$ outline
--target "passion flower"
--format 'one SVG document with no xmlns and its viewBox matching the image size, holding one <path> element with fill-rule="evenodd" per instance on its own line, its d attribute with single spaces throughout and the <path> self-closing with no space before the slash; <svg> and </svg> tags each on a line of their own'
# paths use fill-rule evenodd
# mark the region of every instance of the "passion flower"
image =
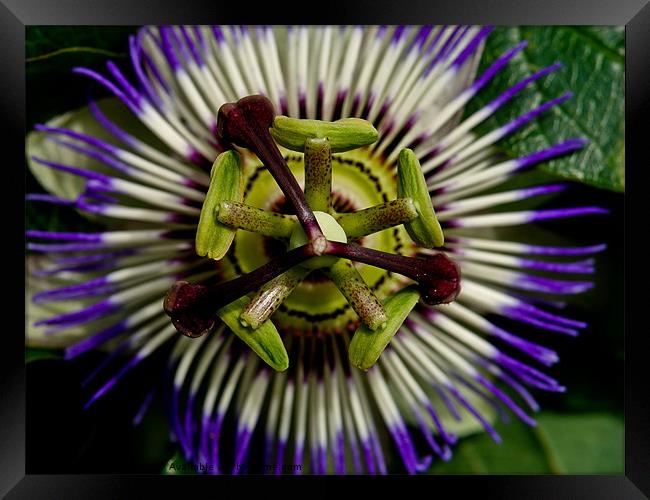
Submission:
<svg viewBox="0 0 650 500">
<path fill-rule="evenodd" d="M 181 333 L 192 338 L 199 337 L 214 328 L 217 310 L 258 288 L 258 292 L 240 314 L 242 324 L 255 330 L 266 321 L 309 273 L 304 271 L 333 267 L 333 281 L 368 328 L 382 331 L 372 337 L 365 336 L 363 349 L 377 354 L 360 360 L 356 352 L 349 352 L 353 365 L 368 370 L 402 324 L 393 320 L 387 331 L 387 316 L 380 302 L 351 263 L 338 265 L 338 255 L 398 273 L 419 282 L 424 302 L 430 305 L 451 302 L 458 294 L 460 277 L 457 266 L 442 254 L 421 258 L 391 255 L 347 245 L 346 230 L 336 222 L 331 204 L 332 175 L 330 136 L 339 152 L 353 150 L 378 136 L 370 123 L 356 118 L 352 127 L 347 120 L 332 123 L 298 120 L 276 120 L 272 103 L 263 96 L 249 96 L 235 103 L 224 104 L 220 109 L 217 127 L 220 143 L 243 144 L 253 148 L 264 162 L 299 216 L 299 224 L 294 224 L 288 244 L 290 251 L 243 276 L 208 287 L 181 282 L 172 287 L 165 300 L 165 310 Z M 405 149 L 398 162 L 398 186 L 403 194 L 411 194 L 416 198 L 403 197 L 391 204 L 384 204 L 352 213 L 365 235 L 392 227 L 400 222 L 408 222 L 415 240 L 426 246 L 440 246 L 443 241 L 442 232 L 433 211 L 423 175 L 412 151 Z M 218 157 L 212 168 L 211 185 L 203 206 L 196 238 L 197 253 L 222 257 L 233 240 L 233 232 L 225 227 L 218 213 L 228 195 L 239 200 L 239 160 L 227 151 Z M 247 205 L 240 205 L 239 217 L 231 215 L 228 219 L 231 226 L 252 231 L 262 227 L 261 234 L 275 233 L 285 237 L 288 230 L 268 229 L 285 219 Z M 304 195 L 272 138 L 291 138 L 292 148 L 304 151 L 305 189 Z M 283 352 L 278 335 L 264 336 L 269 343 L 255 344 L 255 351 L 268 361 L 267 352 Z M 404 220 L 400 218 L 403 206 L 413 207 L 413 213 Z M 404 319 L 413 307 L 412 303 L 405 311 L 394 311 L 393 316 Z M 269 127 L 278 121 L 283 123 L 281 130 L 271 135 Z M 275 369 L 287 369 L 282 355 L 282 363 L 270 362 Z M 359 350 L 353 339 L 352 350 Z M 354 230 L 350 236 L 360 236 Z M 315 208 L 325 209 L 332 213 L 320 211 Z"/>
<path fill-rule="evenodd" d="M 29 279 L 40 291 L 32 296 L 34 303 L 62 303 L 68 308 L 38 320 L 32 335 L 62 340 L 68 360 L 100 347 L 110 350 L 109 359 L 88 377 L 90 407 L 138 365 L 171 344 L 164 386 L 172 433 L 187 460 L 209 462 L 211 472 L 282 471 L 282 464 L 300 464 L 293 471 L 328 474 L 426 471 L 434 457 L 450 460 L 456 421 L 476 420 L 497 441 L 501 440 L 482 401 L 504 406 L 529 425 L 538 407 L 527 388 L 558 392 L 565 388 L 538 368 L 558 362 L 555 351 L 527 339 L 529 329 L 576 335 L 587 324 L 552 311 L 526 293 L 577 294 L 591 287 L 590 281 L 560 278 L 564 273 L 593 273 L 593 260 L 566 261 L 603 250 L 604 246 L 561 248 L 500 239 L 494 228 L 529 224 L 539 220 L 605 213 L 597 206 L 485 212 L 567 188 L 563 183 L 494 190 L 530 166 L 583 148 L 585 140 L 577 137 L 512 160 L 498 157 L 491 145 L 570 97 L 570 93 L 555 97 L 483 136 L 473 130 L 526 87 L 560 68 L 559 64 L 539 69 L 461 121 L 463 107 L 526 45 L 521 41 L 475 78 L 476 64 L 491 27 L 301 27 L 297 28 L 164 26 L 142 28 L 129 42 L 135 81 L 130 81 L 112 61 L 107 64 L 108 77 L 83 67 L 75 70 L 109 89 L 148 129 L 147 133 L 128 132 L 91 100 L 88 109 L 109 134 L 99 137 L 62 124 L 63 118 L 38 127 L 31 138 L 44 136 L 56 145 L 51 154 L 30 157 L 31 168 L 81 179 L 81 189 L 74 196 L 30 195 L 29 200 L 72 206 L 107 223 L 105 233 L 30 231 L 28 247 L 48 261 Z M 124 358 L 120 369 L 110 374 L 108 361 Z M 390 460 L 390 437 L 402 461 Z M 497 315 L 511 320 L 508 329 L 493 319 Z M 425 456 L 415 441 L 422 438 L 428 447 Z M 88 158 L 103 168 L 88 169 Z"/>
</svg>

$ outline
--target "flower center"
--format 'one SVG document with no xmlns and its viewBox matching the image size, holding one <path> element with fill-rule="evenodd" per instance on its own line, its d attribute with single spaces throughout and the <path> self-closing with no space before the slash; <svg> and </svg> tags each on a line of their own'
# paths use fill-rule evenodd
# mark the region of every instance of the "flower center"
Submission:
<svg viewBox="0 0 650 500">
<path fill-rule="evenodd" d="M 316 219 L 327 240 L 331 241 L 347 243 L 347 237 L 344 230 L 330 214 L 320 211 L 313 211 Z M 321 256 L 312 258 L 300 265 L 311 270 L 333 266 L 340 258 L 329 256 Z M 307 235 L 301 226 L 296 225 L 291 234 L 289 245 L 289 249 L 295 249 L 307 244 L 309 240 Z"/>
<path fill-rule="evenodd" d="M 359 318 L 336 286 L 319 271 L 313 271 L 285 300 L 272 317 L 279 330 L 294 335 L 330 335 L 345 330 L 354 331 L 359 324 Z M 332 155 L 332 204 L 337 213 L 346 213 L 384 203 L 396 197 L 395 182 L 395 166 L 384 164 L 381 158 L 373 157 L 368 147 Z M 278 240 L 249 231 L 238 231 L 229 252 L 219 265 L 223 280 L 229 280 L 259 267 L 286 250 L 286 244 Z M 257 208 L 286 214 L 292 212 L 283 194 L 268 171 L 253 154 L 243 154 L 243 162 L 246 166 L 247 178 L 245 182 L 244 202 Z M 414 256 L 418 248 L 411 243 L 403 226 L 396 226 L 361 238 L 356 241 L 364 246 L 391 253 Z M 403 276 L 371 265 L 356 263 L 356 267 L 366 283 L 379 299 L 383 300 L 404 286 L 409 280 Z M 300 185 L 304 187 L 304 155 L 283 149 L 284 158 Z"/>
<path fill-rule="evenodd" d="M 349 356 L 353 365 L 366 370 L 374 364 L 418 300 L 432 305 L 454 301 L 460 289 L 459 268 L 441 252 L 425 258 L 409 257 L 347 242 L 403 225 L 413 242 L 422 247 L 431 248 L 443 245 L 444 238 L 435 214 L 420 165 L 412 150 L 402 149 L 397 160 L 397 198 L 351 213 L 338 214 L 333 210 L 332 197 L 333 173 L 332 154 L 356 150 L 375 142 L 379 134 L 368 121 L 352 118 L 329 122 L 276 116 L 271 102 L 264 96 L 250 96 L 220 107 L 217 125 L 219 143 L 234 147 L 218 156 L 212 167 L 210 185 L 201 212 L 196 235 L 196 252 L 219 261 L 231 250 L 237 229 L 286 241 L 287 252 L 249 271 L 238 269 L 240 276 L 211 286 L 178 281 L 168 292 L 163 305 L 178 330 L 189 337 L 201 336 L 215 328 L 217 315 L 265 361 L 277 370 L 288 368 L 288 356 L 272 316 L 312 271 L 322 269 L 362 322 L 350 343 Z M 246 166 L 236 148 L 246 148 L 257 156 L 291 205 L 295 217 L 274 213 L 244 202 L 244 181 Z M 407 286 L 383 301 L 370 288 L 353 262 L 365 264 L 399 274 L 416 282 L 418 286 Z M 278 146 L 304 154 L 304 189 L 300 184 Z M 263 245 L 247 245 L 259 254 Z"/>
</svg>

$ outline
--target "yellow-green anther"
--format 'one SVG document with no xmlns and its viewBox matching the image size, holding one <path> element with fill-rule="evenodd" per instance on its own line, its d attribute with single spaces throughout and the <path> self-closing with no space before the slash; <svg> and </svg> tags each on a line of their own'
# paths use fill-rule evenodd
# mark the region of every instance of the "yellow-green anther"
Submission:
<svg viewBox="0 0 650 500">
<path fill-rule="evenodd" d="M 331 208 L 332 170 L 330 145 L 328 138 L 309 138 L 305 141 L 304 152 L 305 180 L 305 197 L 310 207 L 314 210 L 330 213 Z"/>
<path fill-rule="evenodd" d="M 369 329 L 373 331 L 385 326 L 388 320 L 384 309 L 380 301 L 368 286 L 352 263 L 352 262 L 346 259 L 340 259 L 330 268 L 325 271 L 341 292 L 362 321 Z"/>
<path fill-rule="evenodd" d="M 249 301 L 249 297 L 244 296 L 220 309 L 219 308 L 218 315 L 235 334 L 247 344 L 248 344 L 255 353 L 270 366 L 277 371 L 283 371 L 287 369 L 289 364 L 288 354 L 280 336 L 274 324 L 269 320 L 267 320 L 255 329 L 243 326 L 240 321 L 240 315 L 243 309 Z"/>
<path fill-rule="evenodd" d="M 267 211 L 239 202 L 224 201 L 220 203 L 217 209 L 217 218 L 219 222 L 231 227 L 257 233 L 265 236 L 282 239 L 289 239 L 294 228 L 297 224 L 295 217 Z"/>
<path fill-rule="evenodd" d="M 229 150 L 219 155 L 212 166 L 210 184 L 201 212 L 196 234 L 195 242 L 196 252 L 199 256 L 206 256 L 212 259 L 219 260 L 225 256 L 234 238 L 236 230 L 217 221 L 217 211 L 221 201 L 233 201 L 240 202 L 243 198 L 243 171 L 240 164 L 240 156 L 235 150 Z"/>
<path fill-rule="evenodd" d="M 374 143 L 378 138 L 378 133 L 371 123 L 365 120 L 357 118 L 346 118 L 331 122 L 316 120 L 297 119 L 279 115 L 275 117 L 270 132 L 275 141 L 282 146 L 289 149 L 300 153 L 304 152 L 306 140 L 312 138 L 328 138 L 330 143 L 331 153 L 338 153 L 353 150 Z"/>
<path fill-rule="evenodd" d="M 419 162 L 413 151 L 409 149 L 403 149 L 399 155 L 397 163 L 398 174 L 397 185 L 398 197 L 409 197 L 414 200 L 419 217 L 405 224 L 405 228 L 413 241 L 423 247 L 430 248 L 439 247 L 444 244 L 444 237 L 442 229 L 436 217 L 425 179 Z"/>
<path fill-rule="evenodd" d="M 383 305 L 387 315 L 388 320 L 385 326 L 373 331 L 363 323 L 355 333 L 349 345 L 349 357 L 351 364 L 363 370 L 367 370 L 374 365 L 380 356 L 420 298 L 417 286 L 411 285 L 401 290 L 386 300 Z"/>
<path fill-rule="evenodd" d="M 349 239 L 358 238 L 402 224 L 406 223 L 413 220 L 419 216 L 415 204 L 411 198 L 398 198 L 398 199 L 353 212 L 338 214 L 337 221 L 344 230 Z"/>
<path fill-rule="evenodd" d="M 240 320 L 243 326 L 249 326 L 253 329 L 257 329 L 262 324 L 275 312 L 280 305 L 302 281 L 306 277 L 310 270 L 300 266 L 296 266 L 265 284 L 253 297 L 250 301 L 244 308 L 240 316 Z"/>
</svg>

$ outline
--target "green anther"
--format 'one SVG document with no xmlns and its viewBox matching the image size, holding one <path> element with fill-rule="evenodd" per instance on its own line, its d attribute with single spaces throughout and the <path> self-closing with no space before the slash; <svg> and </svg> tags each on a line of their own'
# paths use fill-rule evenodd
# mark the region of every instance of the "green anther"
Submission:
<svg viewBox="0 0 650 500">
<path fill-rule="evenodd" d="M 305 182 L 305 197 L 310 207 L 314 210 L 321 211 L 327 213 L 331 211 L 332 169 L 331 158 L 331 153 L 329 140 L 325 138 L 308 138 L 305 143 L 304 148 Z"/>
<path fill-rule="evenodd" d="M 249 345 L 254 352 L 271 367 L 277 371 L 283 371 L 288 368 L 289 362 L 287 351 L 274 324 L 269 320 L 267 320 L 255 329 L 243 326 L 240 321 L 240 315 L 243 309 L 249 301 L 249 297 L 244 296 L 220 309 L 217 314 L 237 336 Z"/>
<path fill-rule="evenodd" d="M 374 143 L 378 138 L 378 133 L 371 123 L 365 120 L 357 118 L 346 118 L 331 122 L 290 118 L 285 116 L 276 116 L 270 129 L 270 133 L 277 143 L 286 148 L 300 153 L 304 152 L 306 141 L 311 138 L 328 138 L 330 143 L 331 153 L 338 153 L 353 150 Z"/>
<path fill-rule="evenodd" d="M 386 300 L 383 305 L 388 318 L 386 325 L 382 328 L 373 331 L 365 325 L 361 325 L 354 335 L 349 346 L 349 357 L 351 364 L 365 371 L 374 365 L 380 356 L 418 301 L 420 296 L 417 286 L 411 285 L 401 290 Z"/>
<path fill-rule="evenodd" d="M 332 216 L 324 212 L 318 211 L 313 211 L 316 219 L 327 240 L 332 241 L 347 243 L 347 238 L 345 232 Z M 328 256 L 311 257 L 300 265 L 311 270 L 332 266 L 338 259 L 338 257 Z M 296 224 L 295 228 L 291 236 L 289 247 L 291 249 L 297 248 L 308 243 L 308 239 L 304 231 L 300 225 Z"/>
<path fill-rule="evenodd" d="M 339 259 L 331 268 L 325 271 L 329 276 L 365 325 L 372 331 L 385 327 L 388 320 L 384 308 L 379 300 L 365 282 L 350 260 L 344 259 Z"/>
<path fill-rule="evenodd" d="M 289 239 L 293 230 L 297 223 L 295 217 L 267 211 L 240 202 L 222 201 L 217 208 L 217 218 L 219 222 L 228 226 L 260 234 L 266 236 L 281 239 Z"/>
<path fill-rule="evenodd" d="M 358 238 L 402 224 L 408 223 L 418 217 L 418 213 L 415 205 L 411 198 L 398 198 L 398 199 L 353 212 L 338 214 L 337 221 L 350 239 Z"/>
<path fill-rule="evenodd" d="M 218 260 L 223 258 L 227 252 L 234 238 L 236 230 L 217 221 L 217 212 L 219 205 L 222 201 L 232 201 L 241 202 L 243 198 L 243 171 L 240 164 L 240 156 L 236 151 L 230 150 L 219 155 L 213 164 L 209 189 L 203 204 L 197 229 L 195 242 L 196 252 L 199 256 L 206 256 L 212 259 Z"/>
<path fill-rule="evenodd" d="M 280 305 L 304 279 L 311 271 L 301 266 L 296 266 L 265 284 L 253 297 L 250 301 L 244 308 L 241 314 L 240 320 L 243 326 L 249 326 L 253 329 L 257 329 L 261 325 L 273 314 Z"/>
<path fill-rule="evenodd" d="M 398 197 L 410 197 L 414 200 L 419 217 L 405 224 L 405 228 L 413 241 L 423 247 L 428 248 L 441 247 L 444 243 L 444 237 L 442 229 L 436 217 L 422 169 L 413 151 L 409 149 L 403 149 L 399 155 L 397 164 L 398 174 L 398 180 L 397 185 Z"/>
</svg>

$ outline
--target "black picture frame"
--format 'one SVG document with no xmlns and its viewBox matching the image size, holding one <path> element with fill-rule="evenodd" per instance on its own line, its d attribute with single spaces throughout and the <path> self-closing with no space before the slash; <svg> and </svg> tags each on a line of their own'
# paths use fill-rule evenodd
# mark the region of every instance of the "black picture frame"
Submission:
<svg viewBox="0 0 650 500">
<path fill-rule="evenodd" d="M 25 27 L 29 25 L 128 25 L 154 23 L 247 23 L 284 24 L 296 22 L 311 24 L 387 24 L 458 23 L 507 25 L 526 24 L 626 25 L 626 166 L 627 187 L 634 192 L 641 189 L 637 167 L 648 167 L 648 149 L 644 147 L 644 124 L 650 114 L 650 77 L 647 53 L 650 46 L 650 6 L 646 0 L 505 0 L 389 1 L 327 2 L 327 7 L 299 8 L 271 3 L 259 4 L 252 8 L 236 3 L 197 1 L 53 0 L 0 0 L 0 48 L 1 60 L 0 113 L 4 139 L 3 156 L 8 182 L 20 176 L 7 173 L 24 164 L 25 108 Z M 625 241 L 626 252 L 625 425 L 625 474 L 618 476 L 431 476 L 413 478 L 395 477 L 374 479 L 354 478 L 364 486 L 374 484 L 384 488 L 388 482 L 426 481 L 413 486 L 438 495 L 443 489 L 456 495 L 469 493 L 496 498 L 588 498 L 592 499 L 647 498 L 650 494 L 650 408 L 647 387 L 649 365 L 644 358 L 647 333 L 644 328 L 630 328 L 643 305 L 635 303 L 630 289 L 643 278 L 628 274 L 633 265 L 642 266 L 643 261 L 632 253 L 629 229 L 634 226 L 629 190 L 626 194 Z M 162 489 L 168 495 L 197 495 L 195 488 L 206 488 L 222 497 L 227 489 L 242 495 L 245 487 L 268 487 L 266 478 L 212 478 L 192 476 L 123 476 L 25 475 L 25 387 L 24 340 L 18 333 L 21 320 L 14 320 L 4 327 L 0 361 L 0 494 L 9 498 L 86 498 L 90 497 L 129 498 L 144 490 L 152 497 Z M 7 225 L 20 258 L 24 248 L 24 227 L 16 211 L 24 205 L 23 192 L 16 188 L 5 190 L 3 197 L 5 220 L 14 223 Z M 272 486 L 283 492 L 287 487 L 312 488 L 308 484 L 325 479 L 313 477 L 287 478 L 272 478 L 283 483 Z M 5 285 L 24 282 L 19 266 L 5 260 Z M 328 477 L 327 481 L 336 492 L 336 481 L 349 481 L 344 478 Z M 11 288 L 5 297 L 21 301 L 21 295 Z M 20 305 L 5 304 L 5 311 L 20 311 Z M 310 489 L 298 489 L 308 495 Z"/>
</svg>

